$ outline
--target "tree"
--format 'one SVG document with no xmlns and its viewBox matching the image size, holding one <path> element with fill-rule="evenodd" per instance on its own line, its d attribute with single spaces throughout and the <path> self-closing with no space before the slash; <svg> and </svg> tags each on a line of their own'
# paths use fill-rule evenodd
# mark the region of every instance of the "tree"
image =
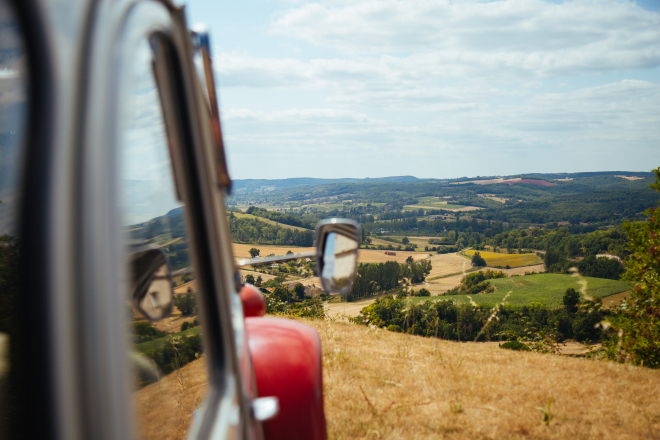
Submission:
<svg viewBox="0 0 660 440">
<path fill-rule="evenodd" d="M 405 245 L 409 243 L 410 242 L 408 238 L 407 237 L 403 237 L 401 241 L 401 243 Z"/>
<path fill-rule="evenodd" d="M 249 252 L 252 258 L 256 258 L 260 254 L 260 250 L 254 247 L 250 249 Z"/>
<path fill-rule="evenodd" d="M 254 285 L 255 283 L 255 279 L 253 275 L 251 274 L 247 274 L 244 279 L 245 283 Z"/>
<path fill-rule="evenodd" d="M 293 290 L 294 290 L 295 294 L 296 297 L 304 301 L 305 291 L 304 285 L 303 285 L 300 283 L 296 283 Z"/>
<path fill-rule="evenodd" d="M 258 276 L 254 284 L 256 287 L 260 287 L 263 281 L 262 277 L 260 276 Z"/>
<path fill-rule="evenodd" d="M 479 252 L 475 252 L 472 258 L 472 264 L 475 266 L 482 267 L 487 265 L 486 262 L 480 254 Z"/>
<path fill-rule="evenodd" d="M 642 222 L 625 222 L 623 226 L 629 237 L 628 249 L 632 255 L 626 260 L 627 269 L 622 279 L 633 281 L 634 286 L 629 297 L 619 309 L 620 314 L 619 319 L 614 319 L 613 325 L 619 332 L 608 341 L 608 356 L 616 360 L 654 368 L 660 368 L 660 213 L 657 206 L 646 210 L 647 220 Z M 653 170 L 657 181 L 649 186 L 660 193 L 660 168 Z"/>
<path fill-rule="evenodd" d="M 182 315 L 188 315 L 192 314 L 195 310 L 196 305 L 195 300 L 194 294 L 189 292 L 183 295 L 175 295 L 174 300 L 175 306 L 179 309 Z"/>
<path fill-rule="evenodd" d="M 406 259 L 406 263 L 409 264 L 413 263 L 414 260 L 412 256 L 408 256 Z"/>
<path fill-rule="evenodd" d="M 567 311 L 574 313 L 577 309 L 577 307 L 580 303 L 580 293 L 576 291 L 576 290 L 572 288 L 568 288 L 563 296 L 563 303 Z"/>
</svg>

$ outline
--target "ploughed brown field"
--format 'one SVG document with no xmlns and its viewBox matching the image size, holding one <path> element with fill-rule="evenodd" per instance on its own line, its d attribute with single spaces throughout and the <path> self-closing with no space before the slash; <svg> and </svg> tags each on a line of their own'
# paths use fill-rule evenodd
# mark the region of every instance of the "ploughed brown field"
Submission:
<svg viewBox="0 0 660 440">
<path fill-rule="evenodd" d="M 319 331 L 323 349 L 325 408 L 329 439 L 509 439 L 644 439 L 660 437 L 660 371 L 602 361 L 506 350 L 495 344 L 452 342 L 402 334 L 345 323 L 316 320 L 300 320 Z M 206 387 L 206 372 L 203 357 L 155 383 L 135 392 L 136 412 L 144 439 L 183 439 L 194 410 L 201 404 Z M 544 416 L 539 407 L 551 416 L 548 424 L 544 423 Z"/>
</svg>

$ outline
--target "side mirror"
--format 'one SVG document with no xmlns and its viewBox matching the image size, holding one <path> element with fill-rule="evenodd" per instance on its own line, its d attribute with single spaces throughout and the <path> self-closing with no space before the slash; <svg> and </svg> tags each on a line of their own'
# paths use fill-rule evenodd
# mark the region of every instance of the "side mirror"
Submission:
<svg viewBox="0 0 660 440">
<path fill-rule="evenodd" d="M 154 248 L 135 252 L 129 257 L 130 282 L 130 298 L 135 307 L 146 317 L 152 321 L 157 321 L 169 316 L 173 308 L 174 293 L 172 287 L 172 280 L 166 255 L 161 249 Z"/>
<path fill-rule="evenodd" d="M 331 219 L 321 222 L 317 228 L 317 264 L 318 270 L 324 290 L 328 293 L 334 293 L 345 294 L 349 292 L 356 273 L 357 260 L 359 244 L 359 226 L 356 221 L 344 219 Z"/>
</svg>

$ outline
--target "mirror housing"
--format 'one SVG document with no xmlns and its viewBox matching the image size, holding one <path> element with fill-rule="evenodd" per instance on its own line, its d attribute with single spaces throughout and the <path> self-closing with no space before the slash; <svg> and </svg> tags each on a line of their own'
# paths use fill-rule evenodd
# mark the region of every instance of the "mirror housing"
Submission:
<svg viewBox="0 0 660 440">
<path fill-rule="evenodd" d="M 166 255 L 160 248 L 152 248 L 132 253 L 129 258 L 130 284 L 130 299 L 135 307 L 148 319 L 152 321 L 158 321 L 170 315 L 172 311 L 174 302 L 174 293 L 172 287 L 172 279 Z"/>
<path fill-rule="evenodd" d="M 359 244 L 359 224 L 353 220 L 334 218 L 320 222 L 316 230 L 317 241 L 317 269 L 325 292 L 343 295 L 349 292 L 356 273 Z"/>
</svg>

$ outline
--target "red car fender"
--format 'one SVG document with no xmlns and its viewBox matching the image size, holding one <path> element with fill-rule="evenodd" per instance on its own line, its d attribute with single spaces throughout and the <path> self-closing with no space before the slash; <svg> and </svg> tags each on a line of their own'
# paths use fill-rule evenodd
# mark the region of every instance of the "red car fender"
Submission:
<svg viewBox="0 0 660 440">
<path fill-rule="evenodd" d="M 248 345 L 252 360 L 259 397 L 276 396 L 279 400 L 279 412 L 277 416 L 263 423 L 264 438 L 268 440 L 326 440 L 326 428 L 323 398 L 321 342 L 317 332 L 307 325 L 291 320 L 268 317 L 245 318 L 248 341 Z"/>
</svg>

